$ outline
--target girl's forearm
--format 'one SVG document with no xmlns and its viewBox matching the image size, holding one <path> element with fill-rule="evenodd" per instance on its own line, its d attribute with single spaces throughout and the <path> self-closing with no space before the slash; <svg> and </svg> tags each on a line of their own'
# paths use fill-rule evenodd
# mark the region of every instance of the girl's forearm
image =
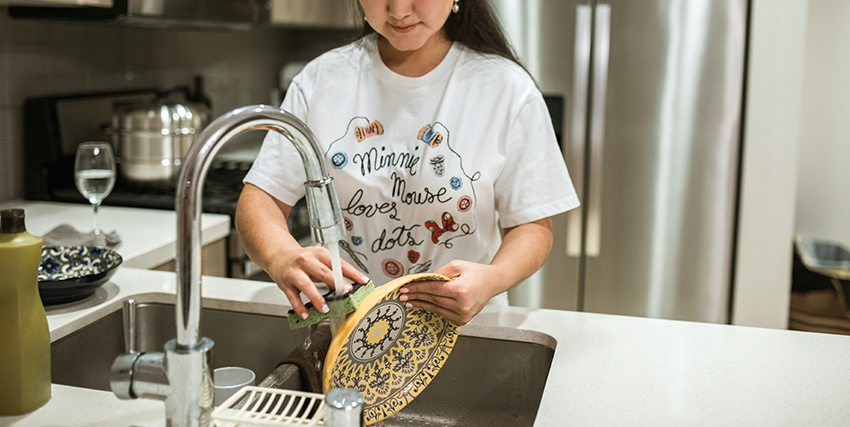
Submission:
<svg viewBox="0 0 850 427">
<path fill-rule="evenodd" d="M 268 271 L 269 263 L 288 247 L 292 245 L 300 246 L 290 233 L 286 221 L 291 207 L 279 202 L 260 189 L 250 184 L 246 184 L 240 197 L 236 215 L 236 227 L 248 256 L 263 269 Z"/>
<path fill-rule="evenodd" d="M 504 230 L 503 240 L 490 265 L 502 267 L 505 275 L 501 285 L 496 294 L 506 291 L 520 284 L 540 268 L 546 260 L 551 250 L 553 241 L 552 222 L 549 217 L 510 228 Z"/>
</svg>

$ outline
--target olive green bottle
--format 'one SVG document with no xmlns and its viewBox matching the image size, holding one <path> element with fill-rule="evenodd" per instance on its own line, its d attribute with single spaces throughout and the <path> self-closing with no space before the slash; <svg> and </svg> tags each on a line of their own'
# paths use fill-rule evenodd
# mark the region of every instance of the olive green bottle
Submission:
<svg viewBox="0 0 850 427">
<path fill-rule="evenodd" d="M 0 210 L 0 415 L 20 415 L 36 410 L 48 402 L 51 396 L 50 336 L 45 311 L 38 292 L 38 269 L 41 260 L 42 238 L 28 233 L 25 226 L 23 209 Z"/>
</svg>

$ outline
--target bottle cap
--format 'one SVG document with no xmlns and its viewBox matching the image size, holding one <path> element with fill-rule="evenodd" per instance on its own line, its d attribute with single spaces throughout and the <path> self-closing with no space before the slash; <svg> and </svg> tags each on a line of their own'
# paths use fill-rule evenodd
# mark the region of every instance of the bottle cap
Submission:
<svg viewBox="0 0 850 427">
<path fill-rule="evenodd" d="M 26 231 L 25 222 L 25 213 L 24 209 L 17 208 L 13 209 L 8 209 L 0 211 L 0 233 L 9 234 L 17 234 Z"/>
</svg>

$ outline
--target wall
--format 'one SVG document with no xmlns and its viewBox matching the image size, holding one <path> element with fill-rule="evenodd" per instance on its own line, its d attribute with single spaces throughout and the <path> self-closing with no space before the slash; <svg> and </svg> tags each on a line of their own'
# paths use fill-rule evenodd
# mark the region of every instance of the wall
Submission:
<svg viewBox="0 0 850 427">
<path fill-rule="evenodd" d="M 796 232 L 819 238 L 838 242 L 850 247 L 850 154 L 850 49 L 850 25 L 850 2 L 843 0 L 810 0 L 806 64 L 805 91 L 803 102 L 802 140 L 799 163 Z"/>
<path fill-rule="evenodd" d="M 211 99 L 216 117 L 235 107 L 269 102 L 271 89 L 277 86 L 279 69 L 286 61 L 309 59 L 329 48 L 343 43 L 350 34 L 343 32 L 303 31 L 275 28 L 259 28 L 248 31 L 191 31 L 121 27 L 104 24 L 92 24 L 15 20 L 8 17 L 7 7 L 0 7 L 0 201 L 23 197 L 23 153 L 22 108 L 25 98 L 55 94 L 154 87 L 167 84 L 191 84 L 193 76 L 200 74 L 205 78 L 206 92 Z"/>
<path fill-rule="evenodd" d="M 738 232 L 732 315 L 732 324 L 778 328 L 786 328 L 790 295 L 791 254 L 796 203 L 797 161 L 800 144 L 808 1 L 792 0 L 753 0 L 751 22 L 746 99 Z"/>
</svg>

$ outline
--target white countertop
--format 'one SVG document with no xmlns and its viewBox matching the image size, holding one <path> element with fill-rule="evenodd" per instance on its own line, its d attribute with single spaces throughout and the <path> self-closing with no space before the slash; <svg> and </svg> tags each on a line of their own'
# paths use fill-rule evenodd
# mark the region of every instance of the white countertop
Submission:
<svg viewBox="0 0 850 427">
<path fill-rule="evenodd" d="M 767 426 L 788 425 L 841 426 L 850 424 L 850 337 L 791 331 L 561 311 L 489 307 L 460 332 L 523 340 L 525 329 L 549 334 L 556 344 L 554 357 L 535 426 L 591 425 L 708 426 Z M 164 405 L 160 402 L 142 400 L 120 401 L 110 393 L 54 385 L 53 399 L 43 408 L 22 417 L 0 417 L 0 426 L 164 426 Z M 108 284 L 88 300 L 47 311 L 53 340 L 120 308 L 122 300 L 131 295 L 139 301 L 174 302 L 175 274 L 122 267 Z M 289 309 L 285 298 L 273 283 L 206 277 L 203 283 L 204 306 L 281 315 Z"/>
<path fill-rule="evenodd" d="M 100 206 L 98 215 L 102 229 L 108 232 L 117 231 L 121 238 L 121 244 L 115 249 L 123 258 L 122 267 L 145 268 L 152 268 L 172 260 L 176 254 L 176 213 L 173 211 L 105 206 Z M 82 232 L 91 231 L 93 220 L 92 206 L 83 204 L 21 200 L 0 202 L 0 209 L 25 208 L 27 230 L 32 234 L 42 236 L 60 224 L 67 223 Z M 231 229 L 229 216 L 218 214 L 202 214 L 202 241 L 204 245 L 214 242 L 229 235 Z"/>
</svg>

